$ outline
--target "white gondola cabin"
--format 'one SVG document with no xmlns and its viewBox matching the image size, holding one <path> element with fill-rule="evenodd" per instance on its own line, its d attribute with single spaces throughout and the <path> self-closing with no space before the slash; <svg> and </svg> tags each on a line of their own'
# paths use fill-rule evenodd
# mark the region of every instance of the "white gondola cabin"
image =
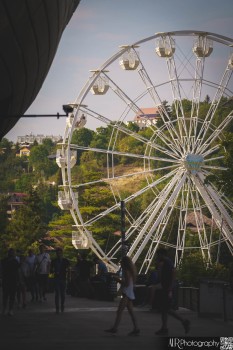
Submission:
<svg viewBox="0 0 233 350">
<path fill-rule="evenodd" d="M 72 126 L 74 118 L 74 114 L 72 112 L 66 119 L 66 124 L 70 129 Z"/>
<path fill-rule="evenodd" d="M 228 66 L 230 70 L 231 69 L 232 71 L 233 67 L 233 53 L 232 53 L 230 58 L 228 62 Z"/>
<path fill-rule="evenodd" d="M 103 75 L 99 75 L 95 81 L 94 82 L 90 90 L 91 90 L 92 94 L 97 95 L 103 95 L 108 91 L 109 87 L 109 81 L 107 77 Z M 90 72 L 94 72 L 95 74 L 99 74 L 99 72 L 98 70 L 94 71 L 93 70 Z M 103 71 L 106 72 L 108 71 Z"/>
<path fill-rule="evenodd" d="M 194 41 L 193 51 L 197 57 L 209 57 L 213 50 L 213 44 L 212 40 L 209 39 L 204 36 L 198 36 L 200 37 L 196 38 L 195 43 Z"/>
<path fill-rule="evenodd" d="M 62 149 L 57 149 L 56 156 L 56 161 L 57 165 L 61 168 L 63 168 L 67 167 L 67 151 L 65 151 Z M 77 161 L 77 154 L 76 150 L 70 150 L 70 159 L 69 164 L 70 162 L 70 167 L 73 168 Z"/>
<path fill-rule="evenodd" d="M 77 121 L 75 123 L 74 128 L 76 129 L 80 129 L 84 127 L 87 121 L 87 119 L 84 113 L 77 119 Z M 73 124 L 74 120 L 74 116 L 75 115 L 71 114 L 67 117 L 66 123 L 69 128 L 71 128 Z"/>
<path fill-rule="evenodd" d="M 77 249 L 89 249 L 90 245 L 90 243 L 87 236 L 83 233 L 81 233 L 77 231 L 73 231 L 72 234 L 72 242 L 73 246 Z"/>
<path fill-rule="evenodd" d="M 167 58 L 172 57 L 175 51 L 175 41 L 169 36 L 163 36 L 159 38 L 157 38 L 156 43 L 155 51 L 159 57 L 165 57 Z"/>
<path fill-rule="evenodd" d="M 138 56 L 138 52 L 137 52 L 132 48 L 130 46 L 126 52 L 124 52 L 119 61 L 120 67 L 124 70 L 136 70 L 139 65 L 139 61 L 140 63 Z M 121 48 L 124 48 L 129 46 L 121 46 Z M 138 46 L 133 46 L 136 47 L 140 47 Z"/>
<path fill-rule="evenodd" d="M 72 201 L 69 195 L 68 195 L 63 191 L 59 191 L 58 194 L 58 206 L 63 210 L 70 210 L 72 207 Z"/>
<path fill-rule="evenodd" d="M 56 162 L 59 167 L 62 168 L 66 167 L 66 159 L 64 155 L 64 153 L 62 149 L 57 149 L 56 156 Z"/>
</svg>

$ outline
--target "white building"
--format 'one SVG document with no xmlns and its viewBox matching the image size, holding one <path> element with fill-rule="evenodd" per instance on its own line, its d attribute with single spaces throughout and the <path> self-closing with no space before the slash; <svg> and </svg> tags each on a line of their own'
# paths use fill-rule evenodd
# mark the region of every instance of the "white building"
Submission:
<svg viewBox="0 0 233 350">
<path fill-rule="evenodd" d="M 54 142 L 56 143 L 60 141 L 62 138 L 62 136 L 46 135 L 46 136 L 41 134 L 37 135 L 33 135 L 32 132 L 30 135 L 20 136 L 17 137 L 17 142 L 20 144 L 25 144 L 25 143 L 29 144 L 33 144 L 36 140 L 38 144 L 42 144 L 43 140 L 46 139 L 50 139 Z"/>
<path fill-rule="evenodd" d="M 156 108 L 141 108 L 141 111 L 144 113 L 139 113 L 135 115 L 133 122 L 134 123 L 138 125 L 140 130 L 144 129 L 149 126 L 152 125 L 156 125 L 156 124 L 159 118 L 160 120 L 160 115 L 158 109 Z"/>
</svg>

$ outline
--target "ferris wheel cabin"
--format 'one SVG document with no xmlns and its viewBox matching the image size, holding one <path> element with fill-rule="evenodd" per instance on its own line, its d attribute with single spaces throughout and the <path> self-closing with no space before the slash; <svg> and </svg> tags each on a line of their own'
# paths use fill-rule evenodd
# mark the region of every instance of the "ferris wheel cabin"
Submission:
<svg viewBox="0 0 233 350">
<path fill-rule="evenodd" d="M 159 57 L 165 57 L 167 58 L 172 57 L 175 51 L 175 41 L 169 36 L 162 36 L 156 40 L 156 46 L 155 51 Z"/>
<path fill-rule="evenodd" d="M 136 70 L 139 65 L 139 61 L 138 54 L 136 51 L 131 48 L 129 48 L 121 57 L 119 61 L 120 67 L 124 70 Z M 124 48 L 129 46 L 121 46 L 121 48 Z M 136 47 L 140 47 L 138 46 L 133 46 Z"/>
<path fill-rule="evenodd" d="M 213 41 L 207 38 L 205 37 L 207 36 L 200 36 L 194 41 L 193 51 L 196 55 L 196 56 L 201 58 L 202 57 L 209 57 L 213 50 Z"/>
<path fill-rule="evenodd" d="M 96 71 L 91 71 L 95 73 L 94 74 L 98 75 L 98 76 L 95 81 L 90 90 L 94 95 L 103 95 L 108 91 L 109 87 L 109 82 L 107 77 L 102 74 L 100 76 L 100 72 L 98 70 Z M 108 71 L 103 71 L 106 72 Z"/>
</svg>

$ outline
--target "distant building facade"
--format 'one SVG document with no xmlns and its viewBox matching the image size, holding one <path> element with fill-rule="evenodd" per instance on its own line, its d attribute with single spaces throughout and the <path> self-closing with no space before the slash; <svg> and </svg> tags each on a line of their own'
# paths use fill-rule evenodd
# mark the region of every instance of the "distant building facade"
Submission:
<svg viewBox="0 0 233 350">
<path fill-rule="evenodd" d="M 28 144 L 22 144 L 20 149 L 16 154 L 17 157 L 20 157 L 24 156 L 29 157 L 30 155 L 30 145 Z"/>
<path fill-rule="evenodd" d="M 17 138 L 17 142 L 20 144 L 32 144 L 36 141 L 38 144 L 42 144 L 43 140 L 46 139 L 50 139 L 55 143 L 59 142 L 62 138 L 62 136 L 46 135 L 46 136 L 41 134 L 35 135 L 31 134 L 23 136 L 18 136 Z"/>
<path fill-rule="evenodd" d="M 135 115 L 134 119 L 132 122 L 138 125 L 139 129 L 142 130 L 146 128 L 151 125 L 156 125 L 157 121 L 161 118 L 159 112 L 157 108 L 141 108 L 142 114 L 141 112 Z"/>
</svg>

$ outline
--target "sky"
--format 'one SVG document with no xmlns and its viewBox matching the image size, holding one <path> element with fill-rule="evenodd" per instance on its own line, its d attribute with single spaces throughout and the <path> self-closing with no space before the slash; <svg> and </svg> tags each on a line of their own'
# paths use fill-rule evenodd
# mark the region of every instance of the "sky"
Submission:
<svg viewBox="0 0 233 350">
<path fill-rule="evenodd" d="M 80 92 L 90 75 L 90 70 L 98 68 L 110 57 L 118 51 L 120 44 L 131 44 L 156 33 L 179 30 L 202 30 L 219 34 L 233 38 L 233 0 L 227 0 L 139 0 L 82 0 L 63 33 L 57 52 L 49 72 L 37 97 L 25 114 L 54 114 L 58 112 L 63 114 L 62 105 L 75 101 Z M 65 118 L 22 118 L 5 137 L 16 143 L 17 136 L 23 136 L 27 134 L 63 135 L 65 127 Z"/>
</svg>

